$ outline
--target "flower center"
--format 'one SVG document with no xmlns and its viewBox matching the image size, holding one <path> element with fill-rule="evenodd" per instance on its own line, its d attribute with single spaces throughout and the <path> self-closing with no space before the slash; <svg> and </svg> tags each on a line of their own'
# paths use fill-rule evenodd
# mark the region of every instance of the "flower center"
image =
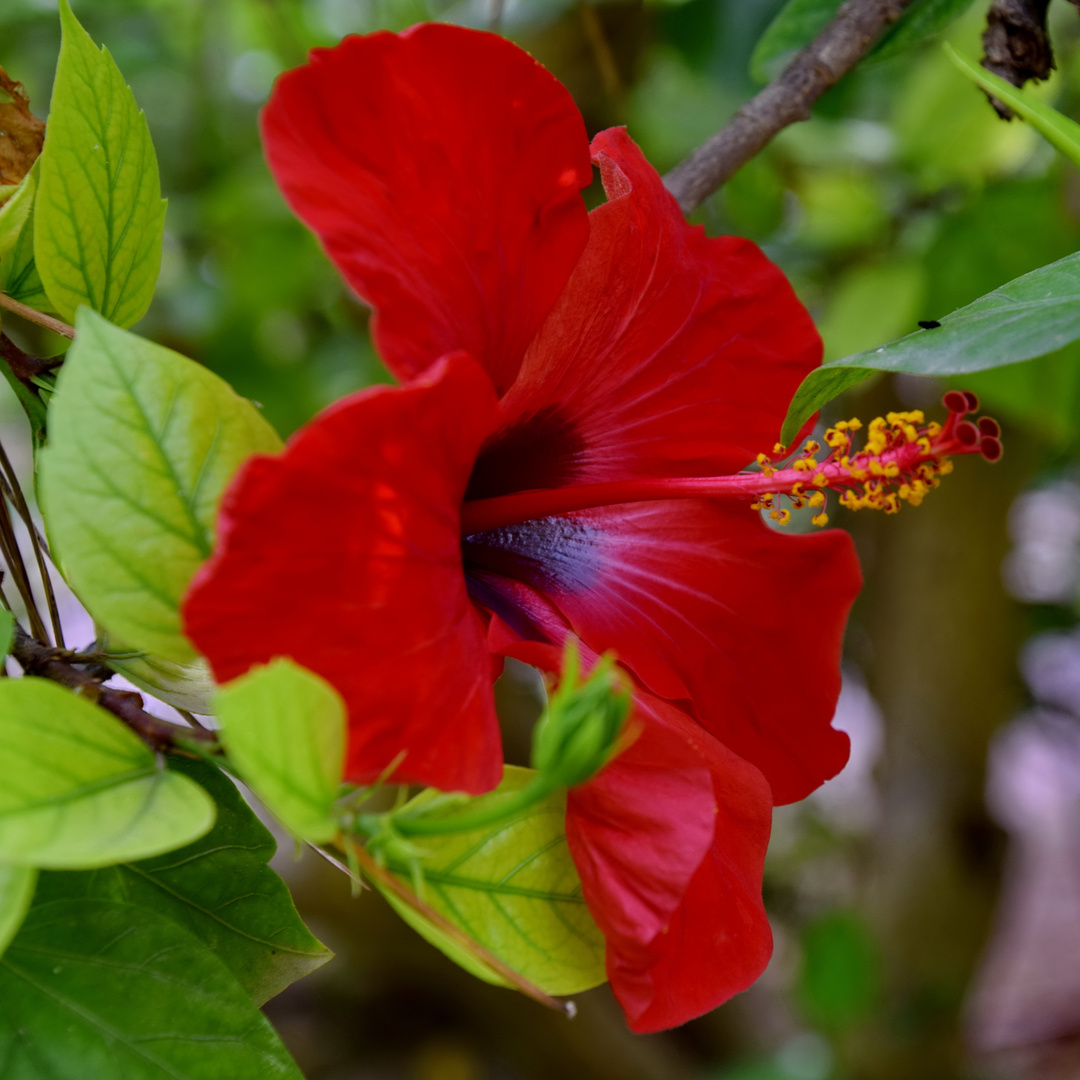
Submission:
<svg viewBox="0 0 1080 1080">
<path fill-rule="evenodd" d="M 462 507 L 462 535 L 467 536 L 527 521 L 610 505 L 681 498 L 731 498 L 748 500 L 753 509 L 770 511 L 771 519 L 788 524 L 792 511 L 779 505 L 783 495 L 795 509 L 809 506 L 819 510 L 812 520 L 818 526 L 828 521 L 824 508 L 827 490 L 838 492 L 840 504 L 852 510 L 872 508 L 895 514 L 903 501 L 916 507 L 952 468 L 951 455 L 979 453 L 990 462 L 1001 458 L 1000 426 L 988 416 L 975 421 L 965 418 L 978 409 L 977 397 L 969 392 L 949 391 L 942 400 L 949 414 L 944 424 L 928 423 L 920 411 L 890 413 L 869 423 L 864 444 L 856 450 L 853 435 L 864 426 L 857 420 L 842 422 L 824 433 L 825 455 L 819 442 L 810 439 L 791 462 L 781 469 L 772 464 L 785 448 L 777 444 L 772 455 L 758 454 L 756 469 L 718 477 L 645 478 L 596 484 L 520 491 L 491 498 L 467 500 Z"/>
</svg>

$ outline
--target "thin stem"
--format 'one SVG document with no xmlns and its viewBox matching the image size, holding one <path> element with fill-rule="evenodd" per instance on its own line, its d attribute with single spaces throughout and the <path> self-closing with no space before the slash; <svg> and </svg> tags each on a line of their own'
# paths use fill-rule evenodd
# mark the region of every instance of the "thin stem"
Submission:
<svg viewBox="0 0 1080 1080">
<path fill-rule="evenodd" d="M 462 948 L 484 964 L 504 980 L 543 1005 L 571 1017 L 577 1014 L 572 1002 L 563 1003 L 547 994 L 476 942 L 459 928 L 421 900 L 392 874 L 377 864 L 373 857 L 362 848 L 356 847 L 353 852 L 355 858 L 366 874 L 400 899 Z"/>
<path fill-rule="evenodd" d="M 56 598 L 45 556 L 48 552 L 47 546 L 39 533 L 14 470 L 3 446 L 0 441 L 0 468 L 6 478 L 5 491 L 14 504 L 28 531 L 39 572 L 53 630 L 53 639 L 56 645 L 63 649 L 65 643 Z"/>
<path fill-rule="evenodd" d="M 75 691 L 113 714 L 157 750 L 182 748 L 187 744 L 198 744 L 201 753 L 215 753 L 219 747 L 216 734 L 197 728 L 190 728 L 164 720 L 145 711 L 141 694 L 102 686 L 100 679 L 71 664 L 71 654 L 43 643 L 16 627 L 11 653 L 27 675 L 50 679 Z"/>
<path fill-rule="evenodd" d="M 733 119 L 663 178 L 685 213 L 693 211 L 785 127 L 810 118 L 812 105 L 870 51 L 888 25 L 895 21 L 915 0 L 847 0 L 821 34 L 796 55 L 780 76 L 737 111 Z"/>
<path fill-rule="evenodd" d="M 212 730 L 197 717 L 187 710 L 174 706 L 179 715 L 191 726 L 207 731 Z"/>
<path fill-rule="evenodd" d="M 589 0 L 583 0 L 581 7 L 582 22 L 586 38 L 592 51 L 606 93 L 619 112 L 623 112 L 624 98 L 623 85 L 614 56 L 595 5 Z"/>
<path fill-rule="evenodd" d="M 487 804 L 475 804 L 460 811 L 440 817 L 411 816 L 403 814 L 393 816 L 392 823 L 394 830 L 404 836 L 443 836 L 469 832 L 510 818 L 547 797 L 557 787 L 542 776 L 537 776 L 518 792 Z"/>
<path fill-rule="evenodd" d="M 347 866 L 324 849 L 309 841 L 305 841 L 306 845 L 316 854 L 347 876 L 354 885 L 361 889 L 369 889 L 368 885 Z"/>
<path fill-rule="evenodd" d="M 0 308 L 4 308 L 18 315 L 28 321 L 44 327 L 56 333 L 73 340 L 75 336 L 75 331 L 73 327 L 55 318 L 30 307 L 1 292 L 0 293 Z"/>
<path fill-rule="evenodd" d="M 17 542 L 5 497 L 0 493 L 0 551 L 12 574 L 17 588 L 26 608 L 32 634 L 43 640 L 47 639 L 48 635 L 38 610 L 24 562 Z"/>
</svg>

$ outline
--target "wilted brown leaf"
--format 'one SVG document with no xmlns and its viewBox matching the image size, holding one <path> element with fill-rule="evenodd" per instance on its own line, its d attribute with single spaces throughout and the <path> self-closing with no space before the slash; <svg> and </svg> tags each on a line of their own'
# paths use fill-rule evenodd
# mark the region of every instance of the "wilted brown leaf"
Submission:
<svg viewBox="0 0 1080 1080">
<path fill-rule="evenodd" d="M 14 81 L 0 67 L 0 88 L 11 98 L 10 102 L 0 101 L 0 186 L 20 183 L 41 153 L 44 140 L 45 124 L 30 112 L 28 96 L 20 83 Z"/>
</svg>

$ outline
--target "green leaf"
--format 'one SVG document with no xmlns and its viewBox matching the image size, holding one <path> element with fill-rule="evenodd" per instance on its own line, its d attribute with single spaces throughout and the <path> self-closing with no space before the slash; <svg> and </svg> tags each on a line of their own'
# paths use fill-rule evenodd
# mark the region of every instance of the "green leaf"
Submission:
<svg viewBox="0 0 1080 1080">
<path fill-rule="evenodd" d="M 161 195 L 157 162 L 146 120 L 107 50 L 99 50 L 74 17 L 67 0 L 60 0 L 62 41 L 43 151 L 34 238 L 37 268 L 54 309 L 69 323 L 84 303 L 124 328 L 138 321 L 149 307 L 160 268 L 165 208 Z"/>
<path fill-rule="evenodd" d="M 189 778 L 160 768 L 154 753 L 118 720 L 56 684 L 41 678 L 0 679 L 0 819 L 0 862 L 47 868 L 90 868 L 172 850 L 206 833 L 213 825 L 215 808 L 211 797 Z"/>
<path fill-rule="evenodd" d="M 215 767 L 204 762 L 170 756 L 169 768 L 194 780 L 214 797 L 218 813 L 213 829 L 194 843 L 162 856 L 85 872 L 45 872 L 39 880 L 37 903 L 65 899 L 121 901 L 160 913 L 192 933 L 225 964 L 257 1005 L 266 1001 L 328 961 L 333 954 L 309 932 L 297 913 L 285 883 L 267 864 L 276 851 L 276 842 L 243 799 L 234 784 Z"/>
<path fill-rule="evenodd" d="M 790 443 L 808 417 L 847 388 L 880 371 L 905 372 L 924 375 L 957 375 L 994 368 L 1042 356 L 1080 338 L 1080 252 L 1028 273 L 941 319 L 940 328 L 919 331 L 896 341 L 824 364 L 806 377 L 793 398 L 781 434 L 781 442 Z"/>
<path fill-rule="evenodd" d="M 4 657 L 8 655 L 13 640 L 15 623 L 14 618 L 9 610 L 0 607 L 0 667 L 2 667 Z"/>
<path fill-rule="evenodd" d="M 958 53 L 951 45 L 945 43 L 943 47 L 948 57 L 961 72 L 988 93 L 999 100 L 1026 120 L 1075 165 L 1080 165 L 1080 125 L 1037 99 L 1032 93 L 1013 86 L 1008 82 Z"/>
<path fill-rule="evenodd" d="M 240 464 L 254 452 L 278 450 L 282 443 L 253 406 L 207 369 L 169 350 L 114 327 L 86 308 L 77 315 L 78 336 L 59 374 L 56 393 L 50 405 L 50 441 L 40 457 L 42 507 L 51 541 L 70 583 L 96 619 L 113 634 L 135 648 L 178 663 L 190 662 L 196 654 L 182 633 L 178 607 L 191 578 L 211 551 L 214 519 L 221 494 Z"/>
<path fill-rule="evenodd" d="M 2 956 L 9 943 L 16 934 L 30 907 L 39 871 L 35 868 L 0 864 L 0 956 Z"/>
<path fill-rule="evenodd" d="M 52 307 L 44 290 L 34 257 L 34 224 L 36 217 L 35 208 L 32 204 L 13 244 L 0 260 L 0 290 L 15 299 L 39 310 L 51 311 Z"/>
<path fill-rule="evenodd" d="M 99 650 L 104 654 L 108 666 L 149 694 L 177 708 L 202 716 L 211 715 L 213 711 L 212 698 L 217 688 L 208 664 L 202 657 L 187 663 L 178 663 L 141 651 L 127 648 L 103 632 L 98 641 Z"/>
<path fill-rule="evenodd" d="M 964 13 L 971 5 L 974 0 L 918 0 L 907 8 L 897 21 L 886 32 L 870 54 L 875 59 L 887 59 L 941 32 Z"/>
<path fill-rule="evenodd" d="M 752 78 L 759 82 L 766 82 L 775 75 L 781 59 L 809 44 L 831 21 L 843 0 L 788 0 L 766 29 L 757 43 L 751 56 L 750 69 Z"/>
<path fill-rule="evenodd" d="M 38 186 L 39 165 L 37 161 L 15 190 L 13 195 L 0 207 L 0 259 L 4 258 L 15 246 L 32 209 Z"/>
<path fill-rule="evenodd" d="M 0 1059 L 5 1077 L 14 1080 L 248 1080 L 302 1080 L 301 1074 L 266 1020 L 221 962 L 188 931 L 149 909 L 112 901 L 59 901 L 34 907 L 0 963 Z"/>
<path fill-rule="evenodd" d="M 266 666 L 258 666 L 220 691 L 215 703 L 228 756 L 244 780 L 293 834 L 316 843 L 331 840 L 338 830 L 331 813 L 341 783 L 345 749 L 345 707 L 339 695 L 323 679 L 286 659 L 279 659 Z"/>
<path fill-rule="evenodd" d="M 423 901 L 524 977 L 551 995 L 581 992 L 605 981 L 604 940 L 583 901 L 580 882 L 565 839 L 565 793 L 557 793 L 494 827 L 463 834 L 417 841 L 424 884 Z M 457 963 L 488 982 L 503 984 L 502 980 L 424 917 L 384 888 L 382 893 L 409 924 Z M 531 780 L 534 771 L 508 766 L 498 791 L 474 800 L 474 804 L 508 799 Z M 413 889 L 413 866 L 390 859 L 386 867 Z M 410 802 L 411 807 L 422 805 L 440 794 L 429 790 Z"/>
</svg>

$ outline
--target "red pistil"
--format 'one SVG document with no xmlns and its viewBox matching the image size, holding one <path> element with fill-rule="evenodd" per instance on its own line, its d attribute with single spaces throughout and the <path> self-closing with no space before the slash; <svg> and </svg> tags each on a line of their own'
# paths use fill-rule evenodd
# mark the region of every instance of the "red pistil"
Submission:
<svg viewBox="0 0 1080 1080">
<path fill-rule="evenodd" d="M 922 412 L 890 413 L 869 423 L 864 446 L 854 449 L 851 435 L 863 426 L 858 420 L 839 423 L 824 434 L 828 455 L 818 461 L 819 443 L 811 439 L 787 468 L 775 469 L 766 453 L 757 455 L 760 469 L 716 477 L 649 478 L 549 489 L 534 489 L 492 498 L 467 501 L 462 509 L 462 534 L 466 536 L 532 520 L 609 505 L 683 498 L 730 498 L 750 500 L 753 508 L 771 510 L 771 517 L 786 525 L 791 511 L 777 507 L 778 496 L 785 495 L 796 509 L 806 505 L 819 509 L 813 523 L 824 526 L 828 518 L 822 511 L 826 488 L 840 493 L 840 504 L 850 509 L 872 508 L 897 513 L 903 500 L 915 506 L 952 470 L 951 455 L 977 453 L 992 462 L 1002 455 L 999 424 L 987 416 L 973 422 L 963 418 L 978 408 L 978 400 L 971 392 L 949 391 L 942 401 L 950 413 L 944 424 L 925 424 Z"/>
</svg>

